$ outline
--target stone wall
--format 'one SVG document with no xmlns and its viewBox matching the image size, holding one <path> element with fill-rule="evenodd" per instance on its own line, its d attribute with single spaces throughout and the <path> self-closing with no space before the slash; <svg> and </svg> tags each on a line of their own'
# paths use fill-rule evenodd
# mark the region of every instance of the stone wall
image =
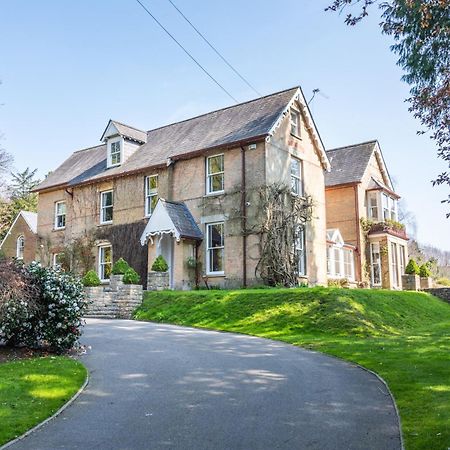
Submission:
<svg viewBox="0 0 450 450">
<path fill-rule="evenodd" d="M 134 310 L 141 305 L 143 298 L 143 285 L 129 285 L 123 284 L 121 275 L 112 275 L 116 278 L 109 286 L 87 287 L 85 289 L 86 298 L 89 304 L 86 317 L 111 318 L 130 319 Z"/>
<path fill-rule="evenodd" d="M 439 288 L 425 289 L 425 293 L 426 292 L 439 298 L 449 303 L 450 303 L 450 287 L 446 287 L 444 288 Z"/>
<path fill-rule="evenodd" d="M 412 275 L 404 274 L 406 275 L 402 275 L 402 284 L 403 290 L 410 290 L 415 291 L 420 290 L 420 277 L 417 275 Z"/>
<path fill-rule="evenodd" d="M 162 272 L 150 271 L 148 274 L 147 289 L 153 291 L 158 291 L 162 290 L 169 289 L 170 285 L 169 284 L 169 272 Z"/>
</svg>

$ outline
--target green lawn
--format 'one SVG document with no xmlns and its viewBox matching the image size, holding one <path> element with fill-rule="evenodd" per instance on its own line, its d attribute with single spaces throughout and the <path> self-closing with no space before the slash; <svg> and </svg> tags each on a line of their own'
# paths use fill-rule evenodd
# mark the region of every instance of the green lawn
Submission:
<svg viewBox="0 0 450 450">
<path fill-rule="evenodd" d="M 231 291 L 156 292 L 147 293 L 142 307 L 135 314 L 136 319 L 231 331 L 280 340 L 304 347 L 308 347 L 358 363 L 380 374 L 388 384 L 393 393 L 401 415 L 403 433 L 407 449 L 440 449 L 447 450 L 450 446 L 450 305 L 426 294 L 410 292 L 313 288 L 294 289 L 262 289 Z"/>
<path fill-rule="evenodd" d="M 13 439 L 44 420 L 55 412 L 77 392 L 86 379 L 86 370 L 82 364 L 72 359 L 64 357 L 45 357 L 26 359 L 0 364 L 0 445 Z"/>
</svg>

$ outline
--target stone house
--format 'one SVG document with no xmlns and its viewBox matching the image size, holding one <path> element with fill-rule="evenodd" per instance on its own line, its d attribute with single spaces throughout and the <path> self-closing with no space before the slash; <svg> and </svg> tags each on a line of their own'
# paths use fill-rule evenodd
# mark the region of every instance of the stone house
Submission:
<svg viewBox="0 0 450 450">
<path fill-rule="evenodd" d="M 96 267 L 101 279 L 108 283 L 113 261 L 122 256 L 138 271 L 144 281 L 156 256 L 161 253 L 169 263 L 170 288 L 187 289 L 203 279 L 211 285 L 234 287 L 259 284 L 257 266 L 260 256 L 260 233 L 252 227 L 265 212 L 259 208 L 258 200 L 264 187 L 276 184 L 287 185 L 295 196 L 313 198 L 312 219 L 299 228 L 292 246 L 299 258 L 298 279 L 311 285 L 327 283 L 326 262 L 325 173 L 331 166 L 301 89 L 297 87 L 290 89 L 152 130 L 146 132 L 110 119 L 102 136 L 100 145 L 76 151 L 35 189 L 39 196 L 37 232 L 40 240 L 40 258 L 46 264 L 58 260 L 58 256 L 69 247 L 81 256 L 86 268 L 91 265 Z"/>
<path fill-rule="evenodd" d="M 37 213 L 26 211 L 20 211 L 4 238 L 0 244 L 0 253 L 9 258 L 16 258 L 23 261 L 27 264 L 36 259 L 37 241 Z"/>
<path fill-rule="evenodd" d="M 327 154 L 333 170 L 325 174 L 327 227 L 329 231 L 327 238 L 327 273 L 330 278 L 346 278 L 355 283 L 367 284 L 375 288 L 402 289 L 402 278 L 408 257 L 407 238 L 404 226 L 398 222 L 398 213 L 397 202 L 400 197 L 395 191 L 378 142 L 372 141 L 329 150 Z M 352 273 L 351 259 L 356 263 Z M 339 229 L 339 234 L 333 231 Z"/>
</svg>

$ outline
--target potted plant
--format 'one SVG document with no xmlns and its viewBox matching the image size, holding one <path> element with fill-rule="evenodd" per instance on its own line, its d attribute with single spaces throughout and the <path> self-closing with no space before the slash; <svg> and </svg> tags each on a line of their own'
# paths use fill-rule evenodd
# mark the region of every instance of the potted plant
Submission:
<svg viewBox="0 0 450 450">
<path fill-rule="evenodd" d="M 159 255 L 152 264 L 151 269 L 148 274 L 148 290 L 160 290 L 169 289 L 170 283 L 169 271 L 169 267 L 163 256 Z"/>
<path fill-rule="evenodd" d="M 421 289 L 428 289 L 432 288 L 432 283 L 431 272 L 427 264 L 426 263 L 421 265 L 419 269 L 420 281 L 420 285 Z"/>
<path fill-rule="evenodd" d="M 416 291 L 420 289 L 420 276 L 419 278 L 420 269 L 416 261 L 412 257 L 408 263 L 405 269 L 405 273 L 402 277 L 402 285 L 404 290 L 414 290 Z"/>
<path fill-rule="evenodd" d="M 130 268 L 129 264 L 122 258 L 119 258 L 113 265 L 111 272 L 110 279 L 110 289 L 116 291 L 118 290 L 119 286 L 123 285 L 123 276 Z"/>
</svg>

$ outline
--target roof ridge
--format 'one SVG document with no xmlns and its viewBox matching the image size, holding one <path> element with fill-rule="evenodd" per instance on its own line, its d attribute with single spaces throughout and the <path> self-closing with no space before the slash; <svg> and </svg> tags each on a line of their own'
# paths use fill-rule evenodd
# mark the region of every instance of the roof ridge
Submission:
<svg viewBox="0 0 450 450">
<path fill-rule="evenodd" d="M 94 146 L 78 150 L 75 151 L 71 154 L 79 153 L 85 151 L 94 149 L 100 147 L 107 145 L 105 144 L 100 144 L 95 146 Z"/>
<path fill-rule="evenodd" d="M 111 119 L 110 118 L 111 122 L 113 122 L 122 125 L 126 127 L 131 128 L 137 131 L 144 133 L 146 133 L 146 131 L 124 123 L 117 120 Z"/>
<path fill-rule="evenodd" d="M 359 143 L 343 146 L 330 149 L 326 150 L 326 152 L 328 152 L 340 150 L 342 149 L 355 147 L 372 143 L 376 143 L 379 141 L 376 139 L 372 139 L 374 140 L 371 140 Z"/>
<path fill-rule="evenodd" d="M 244 105 L 260 100 L 278 95 L 295 89 L 299 89 L 299 86 L 297 86 L 286 89 L 259 97 L 246 101 L 233 105 L 232 105 L 215 110 L 200 114 L 199 115 L 182 120 L 168 124 L 152 129 L 148 130 L 147 133 L 153 132 L 167 127 L 186 122 L 215 113 L 238 107 Z"/>
</svg>

